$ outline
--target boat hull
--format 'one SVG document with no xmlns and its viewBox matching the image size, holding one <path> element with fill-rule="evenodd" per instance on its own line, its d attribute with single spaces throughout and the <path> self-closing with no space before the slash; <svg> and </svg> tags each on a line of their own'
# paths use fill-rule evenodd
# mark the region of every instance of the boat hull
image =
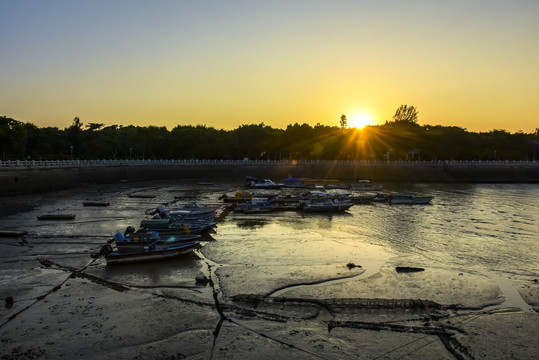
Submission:
<svg viewBox="0 0 539 360">
<path fill-rule="evenodd" d="M 159 249 L 136 252 L 121 253 L 119 252 L 112 252 L 104 256 L 108 265 L 143 262 L 167 259 L 177 257 L 189 254 L 200 247 L 200 243 L 196 241 L 191 243 L 171 246 L 163 249 Z"/>
<path fill-rule="evenodd" d="M 434 197 L 432 196 L 423 196 L 403 195 L 399 195 L 395 196 L 390 196 L 389 199 L 389 203 L 393 205 L 398 204 L 408 204 L 412 205 L 417 204 L 429 204 Z"/>
<path fill-rule="evenodd" d="M 347 204 L 349 205 L 329 206 L 304 206 L 303 210 L 309 212 L 343 212 L 349 209 L 353 204 Z"/>
<path fill-rule="evenodd" d="M 37 219 L 40 220 L 72 220 L 77 216 L 74 214 L 46 214 L 48 215 L 43 215 L 37 216 Z"/>
<path fill-rule="evenodd" d="M 201 234 L 209 231 L 214 228 L 218 224 L 215 222 L 208 222 L 204 221 L 200 223 L 189 223 L 183 224 L 172 222 L 171 219 L 146 219 L 141 221 L 140 227 L 149 231 L 156 231 L 160 234 L 165 235 L 184 235 Z"/>
<path fill-rule="evenodd" d="M 159 249 L 191 242 L 196 241 L 201 238 L 201 235 L 170 235 L 172 236 L 161 237 L 157 240 L 154 240 L 148 237 L 143 237 L 139 238 L 136 236 L 131 236 L 126 238 L 126 241 L 121 241 L 115 240 L 114 242 L 119 253 L 139 252 L 144 250 L 144 248 L 152 245 L 153 244 Z"/>
<path fill-rule="evenodd" d="M 307 212 L 343 212 L 347 210 L 355 204 L 348 202 L 344 202 L 329 200 L 323 201 L 308 201 L 303 203 L 303 210 Z"/>
</svg>

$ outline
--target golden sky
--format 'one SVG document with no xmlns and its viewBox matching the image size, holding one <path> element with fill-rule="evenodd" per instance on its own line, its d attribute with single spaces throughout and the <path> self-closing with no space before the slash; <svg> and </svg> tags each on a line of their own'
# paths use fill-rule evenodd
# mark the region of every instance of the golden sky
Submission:
<svg viewBox="0 0 539 360">
<path fill-rule="evenodd" d="M 419 111 L 419 124 L 458 126 L 475 132 L 497 130 L 533 132 L 539 125 L 536 114 L 539 88 L 539 0 L 389 1 L 349 0 L 195 1 L 179 0 L 142 1 L 0 0 L 0 114 L 40 126 L 68 127 L 77 115 L 82 122 L 145 126 L 203 125 L 230 130 L 244 124 L 265 124 L 279 129 L 295 123 L 338 125 L 343 112 L 351 120 L 362 114 L 374 124 L 381 124 L 390 119 L 401 104 L 414 105 Z"/>
</svg>

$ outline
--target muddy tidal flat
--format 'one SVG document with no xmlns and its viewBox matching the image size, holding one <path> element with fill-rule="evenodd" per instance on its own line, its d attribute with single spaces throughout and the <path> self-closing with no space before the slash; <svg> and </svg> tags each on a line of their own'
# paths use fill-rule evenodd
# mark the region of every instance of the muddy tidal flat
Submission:
<svg viewBox="0 0 539 360">
<path fill-rule="evenodd" d="M 147 211 L 163 204 L 170 208 L 194 201 L 200 204 L 224 205 L 220 197 L 243 189 L 243 178 L 224 182 L 207 179 L 83 186 L 75 189 L 31 195 L 0 197 L 0 299 L 0 359 L 430 359 L 535 359 L 539 353 L 539 203 L 539 184 L 471 184 L 385 185 L 383 192 L 409 192 L 435 196 L 430 205 L 359 204 L 340 214 L 310 214 L 299 211 L 246 214 L 223 209 L 216 230 L 201 237 L 202 247 L 191 255 L 165 261 L 108 266 L 104 258 L 90 257 L 117 232 L 129 226 L 139 226 Z M 74 214 L 73 220 L 38 220 L 38 215 Z M 109 206 L 84 206 L 88 202 L 108 202 Z"/>
</svg>

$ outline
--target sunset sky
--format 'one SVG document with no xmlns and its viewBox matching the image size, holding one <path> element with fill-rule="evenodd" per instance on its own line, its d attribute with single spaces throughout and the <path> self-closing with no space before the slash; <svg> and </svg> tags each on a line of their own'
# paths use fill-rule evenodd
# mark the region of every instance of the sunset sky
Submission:
<svg viewBox="0 0 539 360">
<path fill-rule="evenodd" d="M 401 104 L 414 105 L 419 111 L 419 124 L 458 126 L 476 132 L 504 129 L 511 132 L 533 132 L 539 125 L 539 0 L 390 1 L 350 0 L 141 1 L 131 0 L 0 0 L 0 115 L 42 126 L 66 128 L 77 115 L 84 124 L 93 123 L 146 126 L 204 125 L 229 130 L 244 124 L 265 124 L 279 129 L 295 123 L 338 126 L 341 114 L 346 114 L 350 122 L 360 117 L 373 124 L 381 124 L 390 119 Z"/>
</svg>

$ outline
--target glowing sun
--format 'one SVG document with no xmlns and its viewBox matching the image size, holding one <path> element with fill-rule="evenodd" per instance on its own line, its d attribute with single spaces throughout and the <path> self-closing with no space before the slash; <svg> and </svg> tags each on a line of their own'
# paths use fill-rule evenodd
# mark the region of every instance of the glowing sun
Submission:
<svg viewBox="0 0 539 360">
<path fill-rule="evenodd" d="M 361 129 L 368 125 L 372 125 L 373 123 L 373 118 L 369 115 L 365 113 L 361 113 L 359 114 L 355 114 L 351 116 L 348 120 L 348 123 L 349 127 L 358 128 L 356 129 Z"/>
</svg>

